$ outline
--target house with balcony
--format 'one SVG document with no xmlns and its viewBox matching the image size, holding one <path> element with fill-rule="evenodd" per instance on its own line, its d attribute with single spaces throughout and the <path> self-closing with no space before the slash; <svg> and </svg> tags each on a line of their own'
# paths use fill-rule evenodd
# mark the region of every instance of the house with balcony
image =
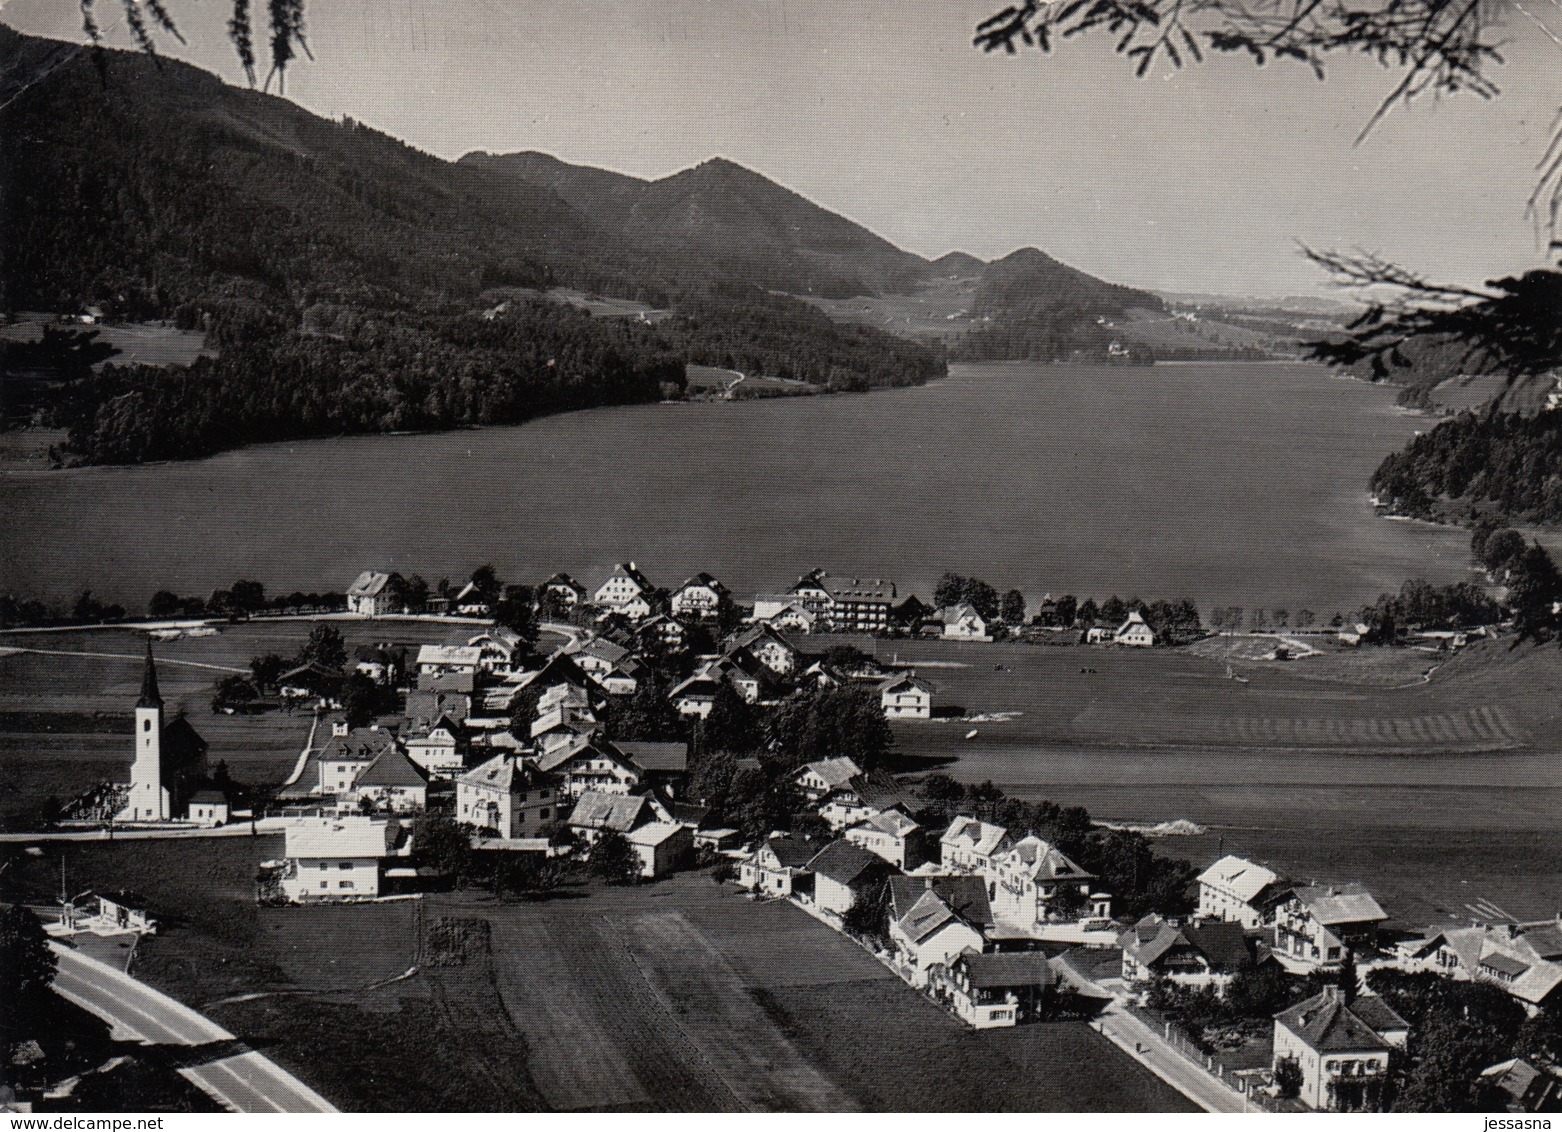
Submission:
<svg viewBox="0 0 1562 1132">
<path fill-rule="evenodd" d="M 1360 884 L 1295 886 L 1276 908 L 1273 953 L 1284 967 L 1298 973 L 1335 969 L 1342 965 L 1347 954 L 1376 946 L 1378 928 L 1388 917 L 1371 893 Z"/>
<path fill-rule="evenodd" d="M 890 881 L 890 909 L 888 934 L 897 964 L 912 973 L 915 984 L 926 987 L 932 967 L 948 964 L 964 950 L 985 951 L 994 923 L 983 878 L 976 876 L 891 876 Z"/>
<path fill-rule="evenodd" d="M 633 561 L 617 564 L 608 578 L 598 587 L 593 597 L 594 604 L 606 610 L 621 613 L 632 620 L 637 620 L 651 613 L 650 600 L 655 592 L 654 587 Z"/>
<path fill-rule="evenodd" d="M 698 620 L 715 620 L 724 603 L 730 599 L 730 593 L 722 583 L 708 573 L 700 572 L 681 583 L 670 595 L 669 603 L 672 614 L 677 617 L 685 617 Z"/>
<path fill-rule="evenodd" d="M 740 652 L 746 652 L 778 677 L 784 677 L 794 672 L 802 653 L 781 634 L 767 624 L 757 624 L 736 635 L 730 642 L 726 655 L 730 657 Z"/>
<path fill-rule="evenodd" d="M 442 715 L 426 727 L 409 729 L 405 741 L 408 756 L 431 777 L 448 778 L 458 774 L 465 768 L 468 744 L 465 728 L 448 716 Z"/>
<path fill-rule="evenodd" d="M 930 719 L 934 689 L 930 684 L 916 677 L 914 673 L 908 672 L 892 676 L 878 685 L 881 708 L 888 719 Z"/>
<path fill-rule="evenodd" d="M 1502 988 L 1531 1014 L 1543 1009 L 1562 1008 L 1562 914 L 1555 918 L 1527 923 L 1482 924 L 1438 930 L 1409 949 L 1410 966 L 1433 971 L 1455 979 L 1486 982 Z"/>
<path fill-rule="evenodd" d="M 850 842 L 868 850 L 900 870 L 907 871 L 917 868 L 927 860 L 927 836 L 921 826 L 901 810 L 891 808 L 872 815 L 844 830 L 843 835 Z"/>
<path fill-rule="evenodd" d="M 1038 952 L 1004 953 L 990 954 L 968 949 L 955 957 L 947 964 L 931 968 L 928 987 L 934 998 L 948 1005 L 961 1019 L 976 1029 L 1011 1027 L 1039 1016 L 1058 981 L 1047 956 Z"/>
<path fill-rule="evenodd" d="M 361 616 L 372 617 L 384 616 L 395 611 L 393 574 L 389 572 L 367 570 L 360 573 L 349 587 L 346 594 L 348 611 Z"/>
<path fill-rule="evenodd" d="M 1301 1072 L 1300 1102 L 1315 1110 L 1337 1112 L 1381 1111 L 1385 1103 L 1391 1051 L 1404 1047 L 1410 1026 L 1378 997 L 1359 996 L 1348 1002 L 1340 987 L 1330 986 L 1318 994 L 1275 1015 L 1273 1065 L 1277 1073 L 1282 1063 L 1293 1063 Z"/>
<path fill-rule="evenodd" d="M 384 863 L 399 846 L 402 830 L 396 819 L 372 819 L 368 817 L 305 818 L 286 827 L 284 857 L 273 877 L 285 898 L 294 903 L 344 902 L 371 899 L 379 896 Z"/>
<path fill-rule="evenodd" d="M 956 816 L 940 838 L 940 859 L 942 867 L 952 872 L 971 873 L 991 871 L 996 858 L 1013 847 L 1015 841 L 1004 827 L 984 822 L 969 816 Z"/>
<path fill-rule="evenodd" d="M 861 769 L 850 757 L 838 756 L 809 763 L 802 767 L 793 780 L 809 802 L 816 803 L 833 791 L 850 783 L 852 779 L 862 775 Z"/>
<path fill-rule="evenodd" d="M 1035 835 L 1028 835 L 994 858 L 988 877 L 991 902 L 995 916 L 1000 920 L 1024 929 L 1046 923 L 1110 916 L 1110 896 L 1093 892 L 1094 875 L 1075 863 L 1060 851 Z"/>
<path fill-rule="evenodd" d="M 354 780 L 349 798 L 361 807 L 366 806 L 377 812 L 405 815 L 420 812 L 426 808 L 429 774 L 398 746 L 392 745 L 381 752 Z"/>
<path fill-rule="evenodd" d="M 1213 988 L 1221 994 L 1235 974 L 1253 963 L 1253 951 L 1241 925 L 1235 922 L 1216 920 L 1182 922 L 1166 919 L 1152 912 L 1118 937 L 1118 944 L 1122 951 L 1122 979 L 1129 987 L 1142 987 L 1161 979 L 1194 989 Z"/>
</svg>

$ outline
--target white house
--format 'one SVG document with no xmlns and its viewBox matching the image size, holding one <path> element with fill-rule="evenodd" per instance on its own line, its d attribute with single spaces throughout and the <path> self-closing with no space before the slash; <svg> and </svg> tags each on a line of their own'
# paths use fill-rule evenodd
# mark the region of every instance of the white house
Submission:
<svg viewBox="0 0 1562 1132">
<path fill-rule="evenodd" d="M 392 575 L 387 572 L 366 570 L 358 575 L 347 591 L 347 607 L 349 612 L 370 617 L 380 616 L 393 612 Z"/>
<path fill-rule="evenodd" d="M 378 811 L 406 814 L 422 811 L 427 805 L 428 773 L 408 757 L 399 746 L 392 745 L 381 752 L 355 779 L 350 794 L 352 800 L 360 804 L 368 804 Z"/>
<path fill-rule="evenodd" d="M 878 687 L 882 709 L 888 719 L 930 719 L 933 689 L 928 683 L 919 679 L 912 673 L 904 673 L 885 680 Z"/>
<path fill-rule="evenodd" d="M 566 573 L 556 573 L 544 582 L 541 588 L 544 599 L 551 599 L 559 605 L 566 607 L 572 607 L 585 600 L 588 591 L 585 586 L 578 582 Z"/>
<path fill-rule="evenodd" d="M 446 778 L 459 773 L 464 768 L 466 743 L 463 728 L 447 715 L 442 715 L 426 727 L 414 728 L 409 731 L 405 740 L 408 756 L 431 776 Z"/>
<path fill-rule="evenodd" d="M 777 676 L 787 675 L 795 669 L 801 654 L 799 650 L 768 624 L 756 624 L 734 638 L 728 651 L 728 657 L 744 650 Z"/>
<path fill-rule="evenodd" d="M 673 591 L 670 597 L 670 609 L 674 616 L 708 620 L 716 618 L 723 603 L 729 596 L 729 592 L 723 584 L 708 573 L 700 572 L 685 581 Z"/>
<path fill-rule="evenodd" d="M 974 607 L 968 603 L 962 602 L 955 605 L 944 607 L 938 611 L 937 616 L 942 626 L 941 637 L 948 640 L 991 641 L 992 637 L 988 630 L 986 621 Z"/>
<path fill-rule="evenodd" d="M 794 780 L 809 802 L 816 802 L 833 791 L 847 784 L 862 773 L 861 769 L 850 757 L 838 756 L 809 763 L 802 767 Z"/>
<path fill-rule="evenodd" d="M 990 897 L 995 917 L 1026 928 L 1041 923 L 1063 919 L 1109 916 L 1109 897 L 1092 895 L 1092 884 L 1095 877 L 1042 839 L 1031 835 L 1020 840 L 1010 849 L 995 857 L 989 877 L 992 883 Z"/>
<path fill-rule="evenodd" d="M 1131 647 L 1151 647 L 1155 644 L 1156 636 L 1139 611 L 1135 610 L 1130 612 L 1122 625 L 1118 627 L 1113 636 L 1114 644 Z"/>
<path fill-rule="evenodd" d="M 1203 918 L 1235 922 L 1250 930 L 1255 930 L 1265 925 L 1272 916 L 1272 906 L 1261 898 L 1273 893 L 1276 886 L 1282 883 L 1278 875 L 1265 867 L 1235 855 L 1226 855 L 1209 866 L 1198 878 L 1199 892 L 1198 915 Z"/>
<path fill-rule="evenodd" d="M 789 837 L 772 837 L 740 863 L 738 884 L 742 887 L 769 896 L 790 896 L 801 888 L 803 878 L 812 878 L 807 865 L 820 849 L 817 843 Z"/>
<path fill-rule="evenodd" d="M 647 615 L 650 611 L 645 601 L 654 591 L 654 587 L 639 570 L 634 562 L 630 562 L 617 564 L 608 579 L 599 586 L 594 595 L 594 603 L 606 609 L 622 611 L 633 603 L 638 607 L 643 604 Z"/>
<path fill-rule="evenodd" d="M 708 717 L 713 707 L 716 696 L 722 685 L 720 678 L 706 669 L 692 675 L 674 687 L 669 694 L 669 698 L 681 716 L 702 719 Z"/>
<path fill-rule="evenodd" d="M 640 876 L 647 878 L 656 878 L 673 872 L 686 861 L 693 848 L 693 832 L 686 824 L 670 821 L 657 821 L 636 827 L 624 835 L 639 858 L 641 865 Z"/>
<path fill-rule="evenodd" d="M 417 670 L 420 676 L 462 675 L 474 675 L 479 669 L 483 654 L 480 647 L 468 645 L 451 645 L 425 644 L 420 647 L 416 662 Z"/>
<path fill-rule="evenodd" d="M 879 857 L 845 840 L 830 842 L 809 861 L 808 869 L 814 874 L 814 905 L 821 910 L 843 917 L 859 900 L 867 896 L 874 885 L 882 882 L 891 871 L 890 866 Z"/>
<path fill-rule="evenodd" d="M 332 902 L 371 899 L 379 895 L 382 863 L 396 844 L 400 829 L 396 821 L 363 817 L 303 819 L 285 829 L 285 865 L 280 884 L 288 900 L 298 903 Z"/>
<path fill-rule="evenodd" d="M 1289 897 L 1277 907 L 1275 919 L 1274 954 L 1289 969 L 1302 972 L 1339 968 L 1352 950 L 1375 944 L 1377 926 L 1389 918 L 1370 892 L 1357 883 L 1337 886 L 1299 886 L 1291 889 Z"/>
<path fill-rule="evenodd" d="M 469 639 L 466 645 L 479 649 L 478 670 L 488 673 L 505 674 L 512 672 L 525 657 L 525 648 L 519 634 L 503 626 L 496 626 Z"/>
<path fill-rule="evenodd" d="M 1503 988 L 1531 1014 L 1541 1009 L 1562 1009 L 1562 914 L 1553 919 L 1528 923 L 1484 924 L 1438 930 L 1412 949 L 1415 968 L 1432 970 L 1450 978 L 1487 982 Z"/>
<path fill-rule="evenodd" d="M 558 819 L 562 799 L 557 778 L 540 770 L 525 760 L 512 754 L 499 754 L 461 776 L 456 782 L 456 816 L 458 821 L 475 826 L 481 830 L 491 830 L 504 839 L 534 838 L 544 835 L 545 827 Z"/>
<path fill-rule="evenodd" d="M 1253 955 L 1241 925 L 1230 921 L 1212 920 L 1182 924 L 1152 913 L 1118 936 L 1118 943 L 1122 951 L 1121 973 L 1125 985 L 1139 986 L 1163 979 L 1181 985 L 1200 989 L 1211 987 L 1222 993 L 1235 974 L 1252 962 Z"/>
<path fill-rule="evenodd" d="M 194 823 L 213 828 L 227 823 L 230 815 L 230 809 L 227 797 L 219 791 L 211 789 L 204 789 L 196 792 L 189 800 L 188 820 Z"/>
<path fill-rule="evenodd" d="M 983 822 L 974 817 L 956 816 L 940 839 L 941 866 L 952 872 L 970 873 L 990 871 L 996 857 L 1013 848 L 1014 840 L 1004 827 Z"/>
<path fill-rule="evenodd" d="M 756 603 L 755 621 L 766 624 L 778 631 L 808 634 L 814 632 L 819 619 L 817 615 L 799 603 L 786 598 L 777 601 L 773 601 L 766 606 L 766 616 L 761 616 Z"/>
<path fill-rule="evenodd" d="M 894 876 L 890 878 L 890 912 L 888 934 L 897 963 L 913 972 L 917 986 L 926 985 L 931 967 L 946 964 L 968 948 L 978 952 L 985 950 L 993 922 L 984 880 L 975 876 L 939 877 L 916 877 Z"/>
<path fill-rule="evenodd" d="M 968 948 L 948 963 L 930 969 L 930 990 L 935 998 L 949 1005 L 960 1018 L 975 1029 L 1010 1027 L 1017 1025 L 1021 1018 L 1035 1016 L 1058 979 L 1048 959 L 1040 952 L 986 954 Z"/>
<path fill-rule="evenodd" d="M 370 727 L 357 729 L 345 734 L 332 733 L 316 757 L 319 778 L 316 793 L 340 797 L 349 796 L 358 776 L 384 752 L 397 748 L 396 736 L 388 731 Z"/>
<path fill-rule="evenodd" d="M 872 815 L 845 830 L 843 836 L 850 842 L 868 850 L 902 871 L 915 869 L 924 862 L 926 837 L 918 823 L 897 809 L 889 809 Z"/>
<path fill-rule="evenodd" d="M 1301 1072 L 1300 1102 L 1315 1110 L 1343 1112 L 1380 1110 L 1384 1102 L 1391 1050 L 1404 1047 L 1410 1026 L 1378 997 L 1360 996 L 1348 1004 L 1340 988 L 1329 985 L 1319 994 L 1293 1006 L 1274 1017 L 1273 1066 L 1277 1072 L 1283 1063 L 1293 1063 Z"/>
</svg>

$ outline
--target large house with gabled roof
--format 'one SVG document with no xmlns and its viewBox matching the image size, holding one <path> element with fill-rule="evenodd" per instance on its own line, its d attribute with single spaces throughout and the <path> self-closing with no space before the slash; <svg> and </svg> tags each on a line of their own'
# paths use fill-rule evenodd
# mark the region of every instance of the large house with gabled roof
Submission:
<svg viewBox="0 0 1562 1132">
<path fill-rule="evenodd" d="M 351 799 L 361 805 L 366 803 L 376 811 L 403 814 L 419 812 L 426 808 L 429 774 L 408 756 L 399 746 L 393 744 L 383 750 L 354 780 L 350 794 Z"/>
<path fill-rule="evenodd" d="M 881 708 L 888 719 L 931 719 L 933 687 L 910 671 L 892 676 L 878 685 Z"/>
<path fill-rule="evenodd" d="M 986 951 L 994 922 L 983 877 L 969 876 L 893 876 L 889 878 L 890 904 L 888 935 L 897 963 L 910 970 L 917 985 L 926 985 L 931 967 L 948 963 L 964 950 Z"/>
<path fill-rule="evenodd" d="M 1229 854 L 1212 863 L 1198 878 L 1199 894 L 1198 913 L 1200 917 L 1235 922 L 1250 930 L 1256 930 L 1273 921 L 1275 901 L 1281 896 L 1285 881 L 1270 869 L 1241 857 Z"/>
<path fill-rule="evenodd" d="M 1278 906 L 1275 917 L 1274 955 L 1288 969 L 1302 973 L 1339 968 L 1352 951 L 1375 946 L 1378 926 L 1389 918 L 1369 891 L 1360 884 L 1295 886 Z"/>
<path fill-rule="evenodd" d="M 501 753 L 463 774 L 456 782 L 456 820 L 505 839 L 523 839 L 543 836 L 550 825 L 559 819 L 563 797 L 557 777 L 540 770 L 529 761 L 510 753 Z"/>
<path fill-rule="evenodd" d="M 940 841 L 940 862 L 943 868 L 952 872 L 985 872 L 992 869 L 994 860 L 1014 846 L 1014 840 L 1004 827 L 982 821 L 972 816 L 956 816 L 942 835 Z"/>
<path fill-rule="evenodd" d="M 1110 916 L 1110 897 L 1092 892 L 1094 876 L 1047 842 L 1032 834 L 1016 842 L 1011 848 L 995 857 L 989 874 L 993 911 L 999 919 L 1023 928 L 1061 919 L 1097 918 Z"/>
<path fill-rule="evenodd" d="M 730 596 L 727 587 L 711 575 L 702 571 L 687 579 L 671 592 L 669 604 L 674 616 L 711 620 L 717 617 L 723 604 Z"/>
<path fill-rule="evenodd" d="M 394 594 L 395 588 L 392 584 L 393 574 L 389 572 L 365 570 L 358 575 L 348 588 L 346 596 L 348 612 L 368 617 L 377 617 L 394 612 Z"/>
<path fill-rule="evenodd" d="M 1301 1083 L 1298 1099 L 1313 1110 L 1341 1112 L 1378 1111 L 1386 1104 L 1391 1051 L 1404 1047 L 1410 1026 L 1379 997 L 1359 996 L 1350 1001 L 1338 986 L 1326 986 L 1322 992 L 1279 1013 L 1274 1020 L 1273 1065 L 1276 1071 L 1287 1061 L 1300 1069 Z"/>
<path fill-rule="evenodd" d="M 652 613 L 649 600 L 654 593 L 654 587 L 633 561 L 617 564 L 611 574 L 596 590 L 593 599 L 596 605 L 605 609 L 622 613 L 634 620 Z"/>
<path fill-rule="evenodd" d="M 784 897 L 811 890 L 812 873 L 808 870 L 809 863 L 819 850 L 819 844 L 805 839 L 778 835 L 769 839 L 740 863 L 738 881 L 739 885 L 761 895 L 773 897 Z"/>
</svg>

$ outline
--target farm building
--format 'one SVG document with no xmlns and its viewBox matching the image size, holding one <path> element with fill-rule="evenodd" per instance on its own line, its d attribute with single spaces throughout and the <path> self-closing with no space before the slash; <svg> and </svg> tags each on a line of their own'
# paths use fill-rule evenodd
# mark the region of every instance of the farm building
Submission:
<svg viewBox="0 0 1562 1132">
<path fill-rule="evenodd" d="M 361 572 L 347 590 L 347 607 L 349 612 L 363 616 L 375 617 L 393 613 L 393 596 L 392 573 L 366 570 Z"/>
<path fill-rule="evenodd" d="M 814 904 L 821 910 L 843 916 L 877 884 L 881 884 L 893 869 L 881 858 L 845 840 L 838 840 L 827 845 L 810 860 L 808 868 L 814 875 Z"/>
</svg>

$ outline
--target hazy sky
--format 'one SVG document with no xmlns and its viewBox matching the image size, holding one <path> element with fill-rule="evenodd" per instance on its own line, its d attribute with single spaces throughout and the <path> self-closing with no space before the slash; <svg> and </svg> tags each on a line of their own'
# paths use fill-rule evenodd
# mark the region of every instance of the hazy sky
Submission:
<svg viewBox="0 0 1562 1132">
<path fill-rule="evenodd" d="M 1137 81 L 1106 40 L 1076 41 L 1056 55 L 989 56 L 969 46 L 973 25 L 1003 0 L 373 0 L 308 0 L 308 36 L 316 61 L 301 60 L 288 75 L 287 95 L 318 114 L 352 116 L 441 156 L 533 149 L 642 176 L 662 176 L 717 154 L 737 160 L 925 256 L 960 248 L 989 259 L 1029 243 L 1113 281 L 1172 290 L 1267 293 L 1317 292 L 1321 276 L 1297 255 L 1297 243 L 1378 251 L 1435 277 L 1470 282 L 1545 262 L 1523 208 L 1562 92 L 1562 48 L 1514 12 L 1496 102 L 1468 96 L 1396 110 L 1361 147 L 1351 144 L 1394 78 L 1365 60 L 1339 59 L 1321 84 L 1305 68 L 1229 58 Z M 242 81 L 223 27 L 229 0 L 173 1 L 190 46 L 167 42 L 165 50 Z M 2 17 L 20 29 L 80 38 L 76 0 L 8 0 Z M 1562 1 L 1535 0 L 1527 8 L 1562 35 Z M 97 0 L 104 23 L 118 15 L 118 0 Z"/>
</svg>

